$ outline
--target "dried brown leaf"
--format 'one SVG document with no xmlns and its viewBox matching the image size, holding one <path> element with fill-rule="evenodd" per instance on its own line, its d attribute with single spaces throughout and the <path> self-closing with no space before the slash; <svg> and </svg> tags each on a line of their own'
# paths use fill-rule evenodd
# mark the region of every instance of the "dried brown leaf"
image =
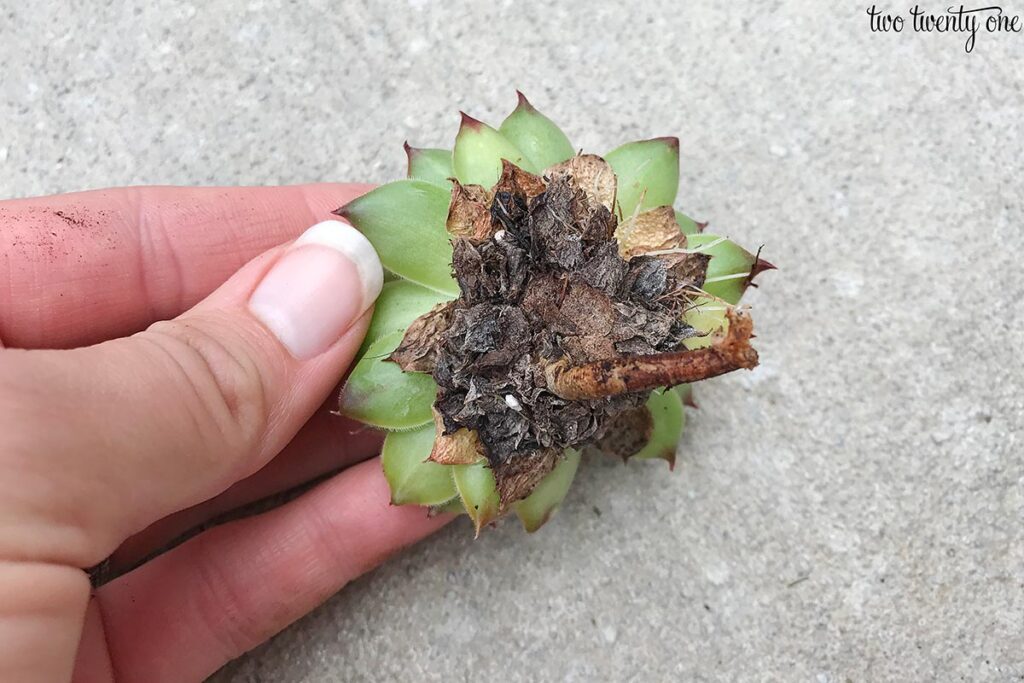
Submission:
<svg viewBox="0 0 1024 683">
<path fill-rule="evenodd" d="M 672 206 L 662 206 L 632 216 L 620 223 L 615 233 L 620 255 L 626 259 L 652 252 L 686 247 L 686 236 L 680 230 Z"/>
<path fill-rule="evenodd" d="M 649 409 L 644 405 L 634 409 L 623 412 L 609 425 L 603 437 L 597 442 L 597 446 L 601 451 L 626 461 L 645 447 L 652 436 L 654 426 L 653 419 Z"/>
<path fill-rule="evenodd" d="M 550 448 L 528 453 L 523 453 L 492 466 L 502 511 L 512 504 L 527 497 L 541 480 L 554 469 L 560 456 L 558 449 Z"/>
<path fill-rule="evenodd" d="M 506 159 L 502 159 L 502 173 L 497 183 L 491 191 L 492 197 L 501 192 L 524 195 L 528 200 L 544 192 L 546 188 L 546 184 L 541 177 L 525 171 Z"/>
<path fill-rule="evenodd" d="M 617 312 L 609 297 L 599 290 L 585 283 L 571 280 L 560 303 L 558 317 L 549 324 L 562 334 L 561 341 L 564 349 L 577 361 L 594 360 L 613 356 L 615 352 L 613 341 L 608 334 L 618 319 Z"/>
<path fill-rule="evenodd" d="M 602 158 L 596 155 L 588 154 L 582 154 L 571 158 L 547 169 L 543 175 L 551 180 L 565 176 L 571 177 L 578 188 L 583 191 L 594 205 L 603 205 L 607 210 L 612 211 L 616 196 L 617 182 L 615 174 L 610 165 Z"/>
<path fill-rule="evenodd" d="M 700 289 L 703 285 L 711 255 L 701 253 L 694 254 L 669 254 L 658 257 L 668 264 L 669 270 L 675 278 L 679 287 Z M 687 293 L 692 297 L 692 290 Z"/>
<path fill-rule="evenodd" d="M 428 459 L 442 465 L 467 465 L 476 463 L 482 457 L 482 448 L 477 431 L 466 428 L 461 428 L 451 434 L 443 434 L 444 424 L 442 417 L 435 407 L 433 411 L 436 430 L 436 435 L 433 447 Z"/>
<path fill-rule="evenodd" d="M 705 271 L 706 257 L 674 248 L 665 254 L 641 254 L 624 260 L 614 233 L 619 223 L 609 209 L 614 199 L 614 180 L 599 170 L 608 166 L 597 157 L 577 157 L 550 170 L 545 191 L 527 201 L 518 172 L 508 166 L 489 207 L 492 225 L 501 229 L 488 239 L 453 237 L 452 267 L 461 292 L 449 325 L 440 333 L 433 375 L 438 387 L 435 404 L 450 435 L 463 428 L 475 431 L 484 456 L 495 473 L 504 503 L 526 494 L 553 463 L 537 453 L 591 444 L 609 432 L 609 424 L 621 413 L 643 406 L 649 389 L 701 379 L 756 364 L 756 354 L 743 339 L 721 340 L 707 350 L 682 351 L 684 340 L 699 333 L 683 319 Z M 628 226 L 646 239 L 646 247 L 684 246 L 685 242 L 671 212 L 663 209 L 637 219 Z M 634 429 L 621 438 L 639 447 L 642 440 Z M 662 239 L 650 242 L 652 232 L 642 229 L 649 219 Z M 592 200 L 579 181 L 604 200 Z"/>
<path fill-rule="evenodd" d="M 491 217 L 489 208 L 490 198 L 487 192 L 481 185 L 462 185 L 457 180 L 453 180 L 450 205 L 446 225 L 448 232 L 455 237 L 465 237 L 479 239 L 489 237 L 492 232 Z"/>
<path fill-rule="evenodd" d="M 436 306 L 427 313 L 415 320 L 406 331 L 401 343 L 389 356 L 388 360 L 397 363 L 403 371 L 427 373 L 433 372 L 436 360 L 437 342 L 441 334 L 449 325 L 452 312 L 454 308 L 454 302 L 447 302 Z"/>
</svg>

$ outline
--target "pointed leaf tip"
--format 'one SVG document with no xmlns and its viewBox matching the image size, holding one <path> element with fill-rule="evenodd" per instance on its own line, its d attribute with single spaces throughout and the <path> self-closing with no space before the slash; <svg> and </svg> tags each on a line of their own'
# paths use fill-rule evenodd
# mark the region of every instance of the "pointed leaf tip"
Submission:
<svg viewBox="0 0 1024 683">
<path fill-rule="evenodd" d="M 413 177 L 413 171 L 414 159 L 418 150 L 410 145 L 407 140 L 403 142 L 403 149 L 407 158 L 407 177 Z"/>
<path fill-rule="evenodd" d="M 678 151 L 680 147 L 680 142 L 678 137 L 672 136 L 663 136 L 665 137 L 654 138 L 653 141 L 657 141 L 663 143 L 672 149 Z"/>
<path fill-rule="evenodd" d="M 711 256 L 703 289 L 710 295 L 721 299 L 733 306 L 738 303 L 757 271 L 758 256 L 752 254 L 730 240 L 720 238 L 716 235 L 707 233 L 688 235 L 687 246 L 692 249 L 698 249 Z"/>
<path fill-rule="evenodd" d="M 533 173 L 538 171 L 516 145 L 498 130 L 463 113 L 463 122 L 457 135 L 452 155 L 453 170 L 456 178 L 464 185 L 477 184 L 489 189 L 498 181 L 501 173 L 503 159 L 510 161 L 524 170 Z"/>
<path fill-rule="evenodd" d="M 533 106 L 521 91 L 517 90 L 518 104 L 514 111 L 509 114 L 499 127 L 499 131 L 523 153 L 537 172 L 566 160 L 575 155 L 575 149 L 564 133 L 557 125 Z"/>
<path fill-rule="evenodd" d="M 498 519 L 500 515 L 500 502 L 492 470 L 486 460 L 473 465 L 456 465 L 451 467 L 454 482 L 461 500 L 468 514 L 473 521 L 477 538 L 483 527 Z"/>
<path fill-rule="evenodd" d="M 520 108 L 531 111 L 535 111 L 535 109 L 521 90 L 516 89 L 515 93 L 516 92 L 518 100 L 517 108 Z"/>
<path fill-rule="evenodd" d="M 475 118 L 460 110 L 459 113 L 461 117 L 460 127 L 468 127 L 474 130 L 478 130 L 485 125 L 483 122 Z"/>
<path fill-rule="evenodd" d="M 757 287 L 758 285 L 753 282 L 754 280 L 760 273 L 771 270 L 777 270 L 777 267 L 771 263 L 758 257 L 756 259 L 752 266 L 749 274 L 745 281 L 745 285 L 749 287 Z"/>
<path fill-rule="evenodd" d="M 407 175 L 409 179 L 425 181 L 443 188 L 447 190 L 450 186 L 449 178 L 453 175 L 451 150 L 428 148 L 418 148 L 410 146 L 406 142 L 405 149 L 407 156 Z"/>
<path fill-rule="evenodd" d="M 751 268 L 751 270 L 748 282 L 753 280 L 758 275 L 763 272 L 771 270 L 776 270 L 779 268 L 772 263 L 760 257 L 760 254 L 763 247 L 760 247 L 755 255 L 755 261 Z"/>
</svg>

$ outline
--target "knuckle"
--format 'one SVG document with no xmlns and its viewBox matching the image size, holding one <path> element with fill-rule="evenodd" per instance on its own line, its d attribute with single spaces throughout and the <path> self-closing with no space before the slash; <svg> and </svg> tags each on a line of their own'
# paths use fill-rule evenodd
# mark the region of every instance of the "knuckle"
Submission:
<svg viewBox="0 0 1024 683">
<path fill-rule="evenodd" d="M 220 441 L 242 448 L 255 446 L 266 428 L 268 409 L 268 397 L 263 377 L 248 345 L 240 335 L 227 339 L 221 325 L 215 335 L 200 321 L 173 320 L 155 323 L 145 333 L 170 360 L 184 391 L 194 397 L 197 408 L 202 414 L 196 416 L 200 424 L 210 423 Z"/>
</svg>

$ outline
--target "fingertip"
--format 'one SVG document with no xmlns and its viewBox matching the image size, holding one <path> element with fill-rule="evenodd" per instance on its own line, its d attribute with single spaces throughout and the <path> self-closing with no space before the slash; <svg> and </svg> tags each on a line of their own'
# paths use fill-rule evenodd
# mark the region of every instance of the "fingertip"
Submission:
<svg viewBox="0 0 1024 683">
<path fill-rule="evenodd" d="M 332 248 L 346 257 L 354 264 L 359 274 L 362 287 L 363 310 L 369 307 L 379 295 L 382 288 L 384 273 L 380 259 L 374 247 L 366 237 L 348 222 L 334 219 L 322 221 L 307 229 L 295 242 L 294 246 L 313 244 Z"/>
<path fill-rule="evenodd" d="M 336 220 L 319 222 L 307 229 L 274 263 L 256 287 L 248 301 L 249 312 L 266 327 L 296 359 L 307 360 L 326 352 L 348 331 L 371 306 L 381 291 L 383 280 L 383 268 L 375 251 L 367 238 L 350 225 Z"/>
</svg>

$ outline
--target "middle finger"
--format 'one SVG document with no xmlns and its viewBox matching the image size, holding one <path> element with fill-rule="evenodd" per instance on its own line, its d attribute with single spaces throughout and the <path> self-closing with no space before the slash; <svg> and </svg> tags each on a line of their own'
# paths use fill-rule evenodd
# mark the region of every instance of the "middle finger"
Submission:
<svg viewBox="0 0 1024 683">
<path fill-rule="evenodd" d="M 325 403 L 277 456 L 257 472 L 236 483 L 217 496 L 159 520 L 142 531 L 130 537 L 111 555 L 106 573 L 110 576 L 125 572 L 183 537 L 187 533 L 223 515 L 269 497 L 291 490 L 329 473 L 343 469 L 368 459 L 379 452 L 383 439 L 383 433 L 329 412 L 336 400 L 332 398 Z"/>
</svg>

